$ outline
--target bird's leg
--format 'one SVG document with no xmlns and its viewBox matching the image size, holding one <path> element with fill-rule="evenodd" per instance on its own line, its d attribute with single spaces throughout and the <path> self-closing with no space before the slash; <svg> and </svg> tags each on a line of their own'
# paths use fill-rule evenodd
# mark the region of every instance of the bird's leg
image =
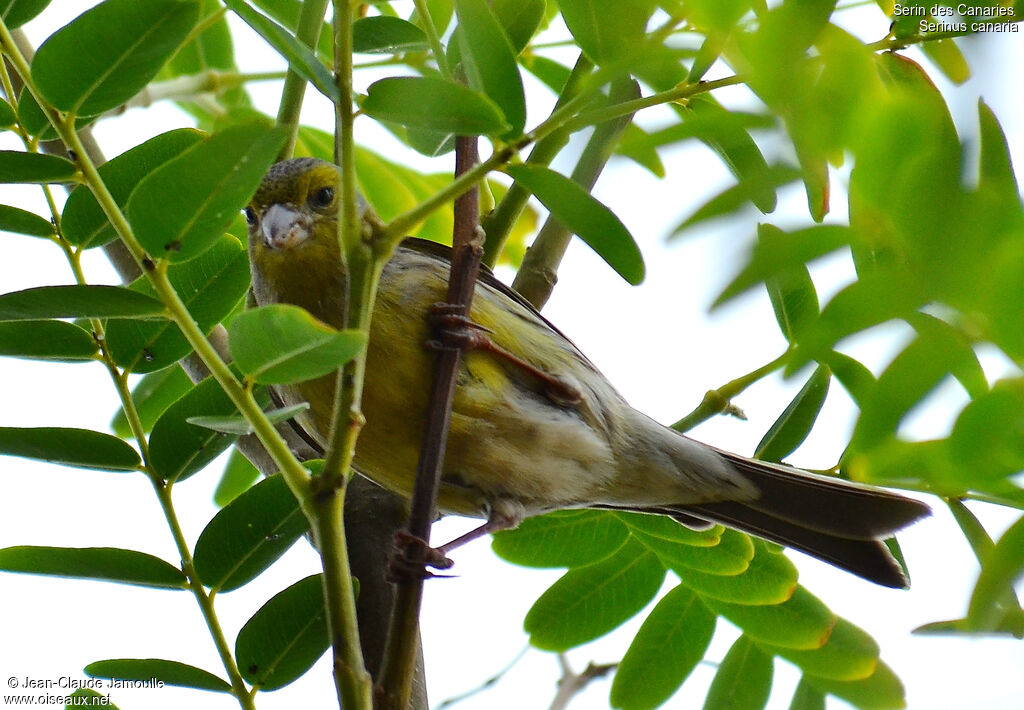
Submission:
<svg viewBox="0 0 1024 710">
<path fill-rule="evenodd" d="M 491 510 L 487 522 L 439 547 L 431 547 L 426 541 L 402 529 L 395 533 L 396 549 L 389 566 L 389 578 L 393 581 L 403 581 L 413 578 L 425 578 L 441 576 L 430 572 L 426 567 L 445 570 L 453 566 L 453 561 L 447 557 L 447 553 L 467 543 L 489 534 L 517 527 L 522 520 L 525 512 L 521 504 L 511 501 L 498 501 Z"/>
<path fill-rule="evenodd" d="M 461 306 L 447 303 L 434 303 L 430 310 L 428 318 L 435 331 L 437 338 L 427 342 L 427 346 L 433 349 L 458 348 L 464 350 L 478 350 L 490 353 L 501 358 L 528 373 L 543 384 L 545 393 L 551 400 L 560 405 L 574 405 L 582 401 L 582 393 L 573 385 L 535 366 L 496 344 L 488 335 L 491 331 L 486 327 L 472 321 L 470 317 L 464 314 Z"/>
</svg>

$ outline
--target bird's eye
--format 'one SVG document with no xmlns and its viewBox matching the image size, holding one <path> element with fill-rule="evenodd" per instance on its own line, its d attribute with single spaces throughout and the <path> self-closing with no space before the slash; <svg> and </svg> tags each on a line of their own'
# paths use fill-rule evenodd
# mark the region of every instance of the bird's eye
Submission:
<svg viewBox="0 0 1024 710">
<path fill-rule="evenodd" d="M 249 226 L 255 226 L 257 222 L 257 215 L 255 211 L 252 207 L 245 207 L 244 213 L 246 220 Z"/>
<path fill-rule="evenodd" d="M 324 208 L 329 206 L 333 203 L 334 197 L 334 189 L 331 187 L 322 187 L 315 191 L 310 198 L 310 203 L 313 207 L 320 208 Z"/>
</svg>

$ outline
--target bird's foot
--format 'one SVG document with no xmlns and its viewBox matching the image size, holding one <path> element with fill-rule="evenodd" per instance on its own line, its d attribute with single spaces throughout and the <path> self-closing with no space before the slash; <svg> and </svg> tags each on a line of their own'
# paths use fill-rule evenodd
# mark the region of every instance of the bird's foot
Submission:
<svg viewBox="0 0 1024 710">
<path fill-rule="evenodd" d="M 450 575 L 438 575 L 430 571 L 428 567 L 439 569 L 450 569 L 455 563 L 445 555 L 441 548 L 433 548 L 424 540 L 404 530 L 400 530 L 395 533 L 395 550 L 389 561 L 388 574 L 389 581 L 399 583 L 435 577 L 445 577 Z"/>
<path fill-rule="evenodd" d="M 572 384 L 535 366 L 496 344 L 488 335 L 493 331 L 475 322 L 465 314 L 462 306 L 448 303 L 434 303 L 430 310 L 428 318 L 437 337 L 428 341 L 427 346 L 434 350 L 455 349 L 484 351 L 501 358 L 540 381 L 547 397 L 557 404 L 564 406 L 579 404 L 583 398 L 579 389 Z"/>
</svg>

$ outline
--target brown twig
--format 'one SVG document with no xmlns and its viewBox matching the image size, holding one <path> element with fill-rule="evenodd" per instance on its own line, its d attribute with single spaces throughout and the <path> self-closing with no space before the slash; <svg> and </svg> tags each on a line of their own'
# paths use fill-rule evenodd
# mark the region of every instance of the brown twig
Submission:
<svg viewBox="0 0 1024 710">
<path fill-rule="evenodd" d="M 572 669 L 565 654 L 559 654 L 558 658 L 562 671 L 562 676 L 559 680 L 557 693 L 548 710 L 565 710 L 572 699 L 577 695 L 593 681 L 602 678 L 617 668 L 618 663 L 598 664 L 590 662 L 583 671 L 577 674 Z"/>
<path fill-rule="evenodd" d="M 424 542 L 429 541 L 430 529 L 436 515 L 436 504 L 461 353 L 459 348 L 441 349 L 436 361 L 424 435 L 417 469 L 408 529 L 411 537 Z M 412 673 L 419 648 L 418 621 L 424 582 L 423 576 L 410 575 L 396 583 L 396 596 L 381 675 L 377 682 L 376 697 L 378 710 L 406 710 L 409 701 Z M 463 313 L 468 315 L 483 251 L 478 228 L 478 190 L 474 187 L 455 201 L 452 264 L 447 297 L 448 303 L 461 307 Z M 477 137 L 459 137 L 456 142 L 456 177 L 472 169 L 478 161 Z M 416 566 L 425 563 L 423 545 L 409 545 L 404 558 Z"/>
</svg>

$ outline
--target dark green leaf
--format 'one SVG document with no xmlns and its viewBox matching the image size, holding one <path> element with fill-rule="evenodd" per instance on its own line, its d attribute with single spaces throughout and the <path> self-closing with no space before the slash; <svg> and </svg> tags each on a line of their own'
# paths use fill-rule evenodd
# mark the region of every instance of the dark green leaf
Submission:
<svg viewBox="0 0 1024 710">
<path fill-rule="evenodd" d="M 387 16 L 371 16 L 357 19 L 353 24 L 353 51 L 357 53 L 381 53 L 396 54 L 428 50 L 429 46 L 425 33 L 419 28 L 411 23 L 401 19 Z"/>
<path fill-rule="evenodd" d="M 92 677 L 148 681 L 155 678 L 168 685 L 186 687 L 217 692 L 231 693 L 231 687 L 228 683 L 215 675 L 199 668 L 175 661 L 160 659 L 111 659 L 94 662 L 86 666 L 83 670 Z"/>
<path fill-rule="evenodd" d="M 272 20 L 254 10 L 243 0 L 225 0 L 225 4 L 237 14 L 287 60 L 291 69 L 308 81 L 319 91 L 335 103 L 342 101 L 339 90 L 331 72 L 316 56 L 314 52 L 297 40 L 293 34 Z"/>
<path fill-rule="evenodd" d="M 51 427 L 31 428 L 0 427 L 0 454 L 41 460 L 68 466 L 111 471 L 133 471 L 142 463 L 136 450 L 120 439 L 110 435 L 85 429 Z"/>
<path fill-rule="evenodd" d="M 158 558 L 141 552 L 116 548 L 75 548 L 20 546 L 0 549 L 0 570 L 52 576 L 81 578 L 168 589 L 188 589 L 188 582 L 181 570 Z"/>
<path fill-rule="evenodd" d="M 210 249 L 198 257 L 185 263 L 172 265 L 168 270 L 168 279 L 201 329 L 206 332 L 232 312 L 244 296 L 250 284 L 248 257 L 246 250 L 235 238 L 225 235 Z M 190 352 L 191 348 L 176 325 L 170 321 L 119 320 L 111 322 L 107 329 L 107 342 L 110 352 L 118 364 L 129 372 L 142 373 L 158 370 L 175 363 Z M 148 294 L 155 294 L 147 279 L 139 279 L 132 288 Z"/>
<path fill-rule="evenodd" d="M 77 172 L 75 165 L 70 161 L 60 156 L 4 150 L 0 152 L 0 184 L 13 183 L 44 183 L 67 182 L 72 180 Z"/>
<path fill-rule="evenodd" d="M 99 348 L 91 334 L 74 324 L 61 321 L 44 320 L 0 323 L 0 356 L 72 362 L 93 360 Z"/>
<path fill-rule="evenodd" d="M 799 263 L 780 270 L 766 278 L 765 283 L 775 315 L 784 336 L 791 342 L 795 341 L 797 333 L 807 327 L 819 314 L 819 304 L 817 294 L 806 264 Z M 784 232 L 770 224 L 760 224 L 758 228 L 759 240 L 774 240 L 785 239 Z"/>
<path fill-rule="evenodd" d="M 327 649 L 330 644 L 324 608 L 322 575 L 313 575 L 298 582 L 271 598 L 240 630 L 236 640 L 235 655 L 240 670 L 245 680 L 263 690 L 273 690 L 289 684 L 305 673 Z"/>
<path fill-rule="evenodd" d="M 39 287 L 0 295 L 0 321 L 8 321 L 59 318 L 134 318 L 161 315 L 166 311 L 163 304 L 156 299 L 123 287 L 99 285 L 72 285 Z"/>
<path fill-rule="evenodd" d="M 218 483 L 213 495 L 214 503 L 219 507 L 223 507 L 247 490 L 256 482 L 260 480 L 261 474 L 236 447 L 231 452 L 220 481 Z"/>
<path fill-rule="evenodd" d="M 773 658 L 765 653 L 748 636 L 741 636 L 732 646 L 721 663 L 706 697 L 704 710 L 760 710 L 766 706 L 771 690 L 773 671 Z"/>
<path fill-rule="evenodd" d="M 231 591 L 246 584 L 257 576 L 288 550 L 308 530 L 308 523 L 295 498 L 280 474 L 265 479 L 242 493 L 218 513 L 205 528 L 196 544 L 194 559 L 197 574 L 204 585 L 218 591 Z"/>
<path fill-rule="evenodd" d="M 251 434 L 256 430 L 243 416 L 194 416 L 187 419 L 187 423 L 213 430 L 217 432 L 239 436 Z M 308 403 L 303 402 L 296 405 L 264 411 L 264 415 L 270 423 L 274 424 L 292 419 L 298 414 L 310 408 Z"/>
<path fill-rule="evenodd" d="M 339 331 L 319 321 L 302 308 L 283 303 L 245 311 L 233 320 L 229 330 L 230 348 L 236 364 L 253 381 L 269 384 L 285 384 L 312 379 L 330 373 L 356 356 L 366 345 L 366 334 L 351 330 Z"/>
<path fill-rule="evenodd" d="M 216 380 L 210 376 L 168 408 L 155 423 L 150 438 L 150 460 L 156 473 L 167 480 L 180 480 L 188 477 L 200 470 L 232 444 L 237 437 L 219 433 L 206 428 L 188 423 L 188 419 L 197 416 L 222 416 L 234 413 L 236 408 Z"/>
<path fill-rule="evenodd" d="M 27 132 L 38 140 L 54 140 L 59 136 L 49 117 L 38 104 L 35 98 L 29 90 L 23 89 L 18 99 L 18 117 L 22 125 Z M 74 125 L 77 131 L 96 120 L 97 116 L 80 116 L 75 118 Z"/>
<path fill-rule="evenodd" d="M 285 132 L 280 129 L 267 129 L 260 123 L 248 123 L 228 128 L 199 143 L 144 178 L 132 194 L 127 211 L 137 238 L 152 256 L 177 262 L 186 261 L 202 253 L 222 237 L 228 227 L 251 198 L 284 142 Z"/>
<path fill-rule="evenodd" d="M 525 124 L 526 112 L 524 90 L 515 57 L 515 51 L 490 6 L 483 0 L 454 0 L 454 6 L 459 22 L 455 37 L 461 49 L 462 63 L 471 87 L 489 97 L 499 106 L 510 126 L 503 137 L 507 138 L 521 134 Z"/>
<path fill-rule="evenodd" d="M 0 98 L 0 127 L 12 127 L 17 121 L 17 117 L 11 105 L 6 101 Z"/>
<path fill-rule="evenodd" d="M 0 14 L 9 30 L 16 29 L 38 15 L 49 4 L 51 0 L 0 0 Z"/>
<path fill-rule="evenodd" d="M 576 182 L 549 169 L 541 166 L 521 165 L 507 168 L 506 172 L 518 182 L 530 190 L 545 207 L 567 228 L 576 234 L 596 252 L 630 284 L 636 285 L 643 281 L 645 269 L 641 253 L 632 236 L 615 214 Z"/>
<path fill-rule="evenodd" d="M 492 546 L 497 555 L 508 562 L 530 567 L 578 567 L 592 564 L 613 554 L 624 544 L 628 535 L 627 530 L 612 513 L 600 511 L 559 511 L 542 516 L 527 518 L 515 529 L 498 533 L 493 537 Z"/>
<path fill-rule="evenodd" d="M 714 631 L 716 616 L 705 607 L 697 596 L 685 586 L 679 585 L 662 598 L 651 612 L 637 633 L 620 663 L 612 685 L 610 700 L 613 707 L 627 710 L 653 708 L 665 702 L 690 674 L 704 656 Z"/>
<path fill-rule="evenodd" d="M 51 222 L 33 213 L 15 207 L 0 205 L 0 230 L 5 231 L 39 237 L 48 237 L 54 234 L 54 228 Z"/>
<path fill-rule="evenodd" d="M 544 19 L 546 5 L 545 0 L 490 0 L 489 4 L 499 24 L 503 28 L 515 54 L 519 55 L 530 42 L 540 26 Z"/>
<path fill-rule="evenodd" d="M 99 166 L 98 173 L 117 204 L 123 210 L 131 193 L 141 180 L 162 165 L 202 140 L 203 134 L 191 128 L 173 130 L 156 136 Z M 66 239 L 74 245 L 88 248 L 102 245 L 118 237 L 88 186 L 80 185 L 74 189 L 65 204 L 61 219 L 62 230 Z"/>
<path fill-rule="evenodd" d="M 370 85 L 367 97 L 360 106 L 363 112 L 374 118 L 407 126 L 462 135 L 499 135 L 508 130 L 509 126 L 499 108 L 487 97 L 465 86 L 442 79 L 430 77 L 393 77 L 380 80 Z"/>
<path fill-rule="evenodd" d="M 95 115 L 116 107 L 134 96 L 151 80 L 184 40 L 198 19 L 200 3 L 189 0 L 151 0 L 141 3 L 136 0 L 107 0 L 83 14 L 48 38 L 39 48 L 32 63 L 32 77 L 42 96 L 60 110 L 79 115 Z"/>
<path fill-rule="evenodd" d="M 172 404 L 193 388 L 194 384 L 180 367 L 173 366 L 145 375 L 132 390 L 132 399 L 142 424 L 143 430 L 148 433 L 161 414 Z M 111 423 L 112 430 L 122 438 L 132 438 L 133 434 L 122 409 L 117 411 Z"/>
<path fill-rule="evenodd" d="M 562 651 L 602 636 L 639 612 L 656 594 L 664 579 L 665 569 L 654 554 L 646 550 L 638 542 L 630 541 L 609 557 L 588 566 L 573 568 L 548 589 L 534 604 L 524 620 L 524 628 L 530 635 L 531 644 L 541 649 Z"/>
<path fill-rule="evenodd" d="M 819 365 L 801 389 L 765 434 L 755 449 L 754 457 L 768 461 L 781 461 L 803 443 L 813 427 L 824 403 L 831 379 L 831 372 L 827 366 Z"/>
</svg>

